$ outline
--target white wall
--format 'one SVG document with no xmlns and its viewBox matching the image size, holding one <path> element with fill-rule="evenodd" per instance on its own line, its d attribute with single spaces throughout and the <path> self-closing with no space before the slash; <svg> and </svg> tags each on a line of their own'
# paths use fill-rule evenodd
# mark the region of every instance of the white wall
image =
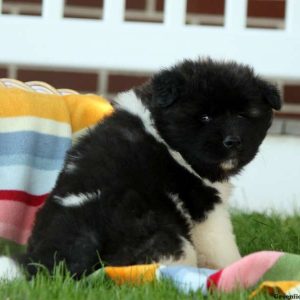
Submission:
<svg viewBox="0 0 300 300">
<path fill-rule="evenodd" d="M 63 18 L 63 0 L 42 0 L 42 17 L 31 16 L 9 15 L 1 14 L 0 8 L 0 34 L 1 38 L 0 57 L 0 63 L 8 64 L 38 66 L 74 67 L 83 69 L 134 70 L 144 72 L 151 72 L 173 64 L 184 58 L 192 58 L 210 56 L 216 59 L 228 59 L 251 65 L 260 74 L 266 77 L 277 79 L 300 80 L 300 0 L 286 0 L 286 8 L 285 29 L 278 29 L 246 28 L 247 10 L 247 0 L 225 0 L 224 26 L 201 26 L 185 24 L 186 6 L 187 0 L 165 0 L 164 19 L 163 23 L 131 22 L 124 21 L 124 14 L 125 0 L 114 0 L 104 1 L 103 20 L 91 20 L 72 18 Z"/>
<path fill-rule="evenodd" d="M 269 135 L 261 146 L 260 151 L 256 158 L 246 167 L 243 173 L 232 180 L 235 186 L 235 188 L 230 203 L 233 207 L 247 211 L 270 212 L 274 211 L 283 214 L 292 214 L 296 211 L 300 212 L 300 137 L 286 136 L 279 136 Z"/>
</svg>

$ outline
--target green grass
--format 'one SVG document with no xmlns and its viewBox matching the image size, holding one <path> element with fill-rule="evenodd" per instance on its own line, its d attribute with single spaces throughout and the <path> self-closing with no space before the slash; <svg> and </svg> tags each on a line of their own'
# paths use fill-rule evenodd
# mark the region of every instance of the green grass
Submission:
<svg viewBox="0 0 300 300">
<path fill-rule="evenodd" d="M 94 300 L 106 299 L 110 300 L 117 299 L 144 300 L 167 299 L 231 299 L 247 299 L 249 294 L 247 291 L 239 291 L 229 294 L 213 294 L 206 298 L 197 293 L 193 293 L 186 295 L 177 291 L 170 282 L 156 282 L 139 286 L 134 286 L 126 285 L 118 286 L 113 283 L 102 276 L 92 279 L 85 279 L 78 282 L 74 281 L 69 275 L 63 276 L 59 269 L 53 277 L 45 274 L 39 274 L 32 282 L 24 281 L 18 281 L 6 284 L 0 284 L 0 300 L 31 300 L 35 299 L 50 300 L 60 299 L 67 300 Z M 277 250 L 291 252 L 300 254 L 300 216 L 291 217 L 283 219 L 278 216 L 274 215 L 270 217 L 260 214 L 249 214 L 233 213 L 233 222 L 238 242 L 242 255 L 261 250 Z M 275 299 L 266 295 L 260 295 L 255 299 Z M 0 245 L 0 251 L 6 249 Z"/>
<path fill-rule="evenodd" d="M 232 218 L 238 244 L 242 255 L 246 255 L 253 252 L 261 250 L 272 250 L 288 252 L 300 254 L 300 215 L 286 218 L 283 218 L 275 214 L 268 217 L 262 214 L 255 213 L 249 214 L 234 213 Z"/>
</svg>

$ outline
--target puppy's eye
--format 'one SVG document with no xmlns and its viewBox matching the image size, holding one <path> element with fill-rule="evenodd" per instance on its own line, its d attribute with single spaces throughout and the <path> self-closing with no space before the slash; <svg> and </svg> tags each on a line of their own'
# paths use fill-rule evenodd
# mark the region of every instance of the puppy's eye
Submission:
<svg viewBox="0 0 300 300">
<path fill-rule="evenodd" d="M 207 115 L 203 115 L 201 116 L 201 120 L 203 123 L 207 123 L 211 121 L 211 117 Z"/>
<path fill-rule="evenodd" d="M 254 109 L 251 109 L 247 111 L 240 112 L 238 115 L 238 118 L 248 119 L 251 118 L 256 118 L 260 117 L 261 113 L 258 109 L 252 108 Z"/>
</svg>

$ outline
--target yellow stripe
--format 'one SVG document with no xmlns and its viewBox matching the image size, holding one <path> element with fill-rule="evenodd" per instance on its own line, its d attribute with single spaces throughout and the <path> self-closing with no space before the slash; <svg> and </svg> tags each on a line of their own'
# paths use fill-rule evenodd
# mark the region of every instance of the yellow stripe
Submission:
<svg viewBox="0 0 300 300">
<path fill-rule="evenodd" d="M 32 116 L 37 117 L 51 119 L 56 121 L 69 123 L 70 119 L 67 107 L 61 96 L 40 94 L 31 92 L 24 91 L 19 89 L 11 89 L 5 88 L 0 90 L 0 99 L 1 103 L 0 108 L 0 117 Z"/>
<path fill-rule="evenodd" d="M 42 94 L 15 89 L 0 88 L 0 117 L 35 116 L 33 117 L 45 118 L 60 122 L 70 123 L 72 126 L 72 131 L 75 132 L 81 130 L 86 127 L 94 125 L 96 123 L 106 116 L 110 115 L 113 111 L 112 106 L 104 98 L 94 95 L 67 95 L 63 96 Z"/>
</svg>

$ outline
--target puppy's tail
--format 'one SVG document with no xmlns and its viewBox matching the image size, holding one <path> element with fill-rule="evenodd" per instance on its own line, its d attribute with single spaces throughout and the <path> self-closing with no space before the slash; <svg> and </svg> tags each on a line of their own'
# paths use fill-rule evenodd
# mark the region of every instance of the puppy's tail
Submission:
<svg viewBox="0 0 300 300">
<path fill-rule="evenodd" d="M 0 256 L 0 282 L 3 281 L 13 281 L 13 280 L 25 278 L 20 264 L 18 263 L 16 259 L 5 256 Z"/>
</svg>

